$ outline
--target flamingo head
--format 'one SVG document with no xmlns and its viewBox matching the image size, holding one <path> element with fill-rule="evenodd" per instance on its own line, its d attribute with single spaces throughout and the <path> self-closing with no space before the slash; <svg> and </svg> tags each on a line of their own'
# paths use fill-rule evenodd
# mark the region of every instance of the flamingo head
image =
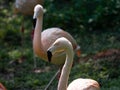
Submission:
<svg viewBox="0 0 120 90">
<path fill-rule="evenodd" d="M 43 14 L 43 9 L 42 5 L 38 4 L 34 7 L 34 12 L 33 19 L 35 19 L 42 16 Z"/>
<path fill-rule="evenodd" d="M 63 37 L 62 37 L 58 39 L 48 48 L 47 53 L 49 63 L 50 61 L 51 63 L 51 59 L 54 54 L 66 51 L 69 49 L 68 44 L 72 49 L 72 43 L 71 45 L 70 41 Z"/>
</svg>

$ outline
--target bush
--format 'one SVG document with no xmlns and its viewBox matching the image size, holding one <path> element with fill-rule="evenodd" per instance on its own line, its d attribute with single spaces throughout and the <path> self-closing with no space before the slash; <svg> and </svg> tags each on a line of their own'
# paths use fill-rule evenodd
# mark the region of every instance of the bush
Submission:
<svg viewBox="0 0 120 90">
<path fill-rule="evenodd" d="M 93 1 L 87 0 L 72 0 L 68 1 L 60 0 L 52 0 L 50 1 L 46 0 L 45 2 L 46 14 L 45 12 L 44 23 L 45 21 L 44 26 L 45 27 L 58 26 L 63 28 L 68 31 L 72 33 L 76 33 L 76 34 L 82 31 L 83 30 L 87 31 L 92 30 L 117 30 L 119 29 L 120 19 L 120 4 L 119 0 L 91 0 Z"/>
</svg>

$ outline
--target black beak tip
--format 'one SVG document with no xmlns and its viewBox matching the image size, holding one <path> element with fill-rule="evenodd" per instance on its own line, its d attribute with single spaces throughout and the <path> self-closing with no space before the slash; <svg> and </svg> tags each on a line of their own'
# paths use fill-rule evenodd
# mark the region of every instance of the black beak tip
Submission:
<svg viewBox="0 0 120 90">
<path fill-rule="evenodd" d="M 52 54 L 48 49 L 47 53 L 48 61 L 51 62 Z"/>
<path fill-rule="evenodd" d="M 35 28 L 36 23 L 36 19 L 33 19 L 33 27 Z"/>
</svg>

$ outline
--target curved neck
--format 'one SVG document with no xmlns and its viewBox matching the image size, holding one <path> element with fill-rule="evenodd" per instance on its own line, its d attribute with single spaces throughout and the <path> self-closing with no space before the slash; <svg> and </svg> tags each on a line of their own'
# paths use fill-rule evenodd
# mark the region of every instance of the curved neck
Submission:
<svg viewBox="0 0 120 90">
<path fill-rule="evenodd" d="M 33 41 L 33 48 L 35 53 L 40 54 L 38 53 L 42 51 L 44 54 L 43 44 L 42 46 L 41 39 L 41 35 L 42 29 L 43 17 L 42 16 L 38 18 L 37 19 L 35 29 Z"/>
<path fill-rule="evenodd" d="M 58 90 L 67 90 L 67 86 L 70 72 L 72 66 L 73 60 L 74 55 L 72 47 L 70 47 L 70 48 L 66 50 L 66 60 L 64 66 L 63 66 L 60 78 L 58 85 Z"/>
</svg>

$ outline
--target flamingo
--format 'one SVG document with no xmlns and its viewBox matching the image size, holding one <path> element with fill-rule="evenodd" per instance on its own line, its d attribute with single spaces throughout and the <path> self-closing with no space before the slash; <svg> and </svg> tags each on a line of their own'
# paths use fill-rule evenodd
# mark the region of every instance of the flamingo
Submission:
<svg viewBox="0 0 120 90">
<path fill-rule="evenodd" d="M 75 79 L 72 83 L 71 82 L 67 88 L 67 84 L 68 82 L 70 71 L 72 66 L 74 55 L 73 48 L 71 42 L 67 39 L 63 37 L 59 38 L 49 47 L 47 51 L 48 57 L 48 61 L 51 61 L 51 58 L 55 56 L 53 55 L 60 54 L 62 52 L 64 52 L 66 54 L 66 58 L 65 63 L 62 69 L 61 75 L 58 83 L 58 87 L 57 90 L 100 90 L 99 83 L 96 81 L 92 79 L 85 79 L 81 78 Z"/>
<path fill-rule="evenodd" d="M 38 4 L 37 4 L 34 9 L 34 14 L 33 16 L 34 20 L 35 18 L 37 19 L 34 33 L 33 42 L 33 49 L 36 55 L 41 58 L 41 59 L 46 61 L 48 62 L 47 54 L 47 50 L 52 44 L 52 42 L 53 44 L 55 40 L 61 37 L 65 37 L 66 38 L 71 42 L 74 49 L 74 51 L 76 51 L 79 57 L 80 53 L 80 46 L 78 45 L 77 44 L 74 38 L 67 32 L 66 32 L 59 28 L 55 27 L 46 29 L 47 30 L 42 31 L 43 17 L 43 9 L 42 5 Z M 64 64 L 65 60 L 65 54 L 64 52 L 60 52 L 60 53 L 53 56 L 51 62 L 51 63 L 56 65 L 60 65 L 60 66 Z"/>
<path fill-rule="evenodd" d="M 7 90 L 1 82 L 0 84 L 0 90 Z"/>
</svg>

